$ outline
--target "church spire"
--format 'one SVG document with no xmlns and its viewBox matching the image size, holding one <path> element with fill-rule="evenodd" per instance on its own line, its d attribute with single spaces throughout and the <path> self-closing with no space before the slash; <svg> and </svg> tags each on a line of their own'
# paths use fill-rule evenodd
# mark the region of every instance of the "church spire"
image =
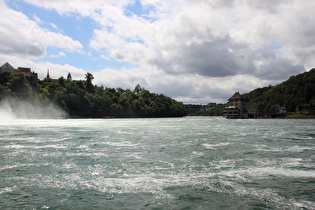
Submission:
<svg viewBox="0 0 315 210">
<path fill-rule="evenodd" d="M 50 78 L 49 69 L 47 69 L 47 74 L 46 78 Z"/>
<path fill-rule="evenodd" d="M 68 81 L 72 81 L 72 77 L 69 71 L 67 78 Z"/>
</svg>

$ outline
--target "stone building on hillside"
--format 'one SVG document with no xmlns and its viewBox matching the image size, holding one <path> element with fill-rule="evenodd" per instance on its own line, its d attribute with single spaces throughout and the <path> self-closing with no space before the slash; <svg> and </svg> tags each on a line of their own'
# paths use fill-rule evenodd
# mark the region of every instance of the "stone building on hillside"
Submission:
<svg viewBox="0 0 315 210">
<path fill-rule="evenodd" d="M 12 73 L 16 70 L 7 62 L 0 67 L 0 72 Z"/>
<path fill-rule="evenodd" d="M 34 72 L 31 72 L 31 68 L 23 67 L 19 67 L 16 69 L 11 65 L 7 62 L 1 66 L 0 69 L 0 73 L 24 73 L 22 74 L 27 75 L 33 78 L 33 80 L 31 80 L 35 83 L 33 84 L 36 84 L 38 80 L 38 74 Z"/>
<path fill-rule="evenodd" d="M 248 112 L 246 107 L 247 105 L 247 100 L 243 98 L 243 96 L 238 92 L 236 92 L 232 97 L 228 99 L 227 107 L 224 109 L 223 116 L 227 118 L 233 119 L 244 118 L 248 118 Z"/>
<path fill-rule="evenodd" d="M 25 67 L 19 67 L 16 69 L 10 64 L 7 62 L 1 66 L 0 67 L 0 73 L 10 73 L 8 74 L 15 73 L 21 73 L 25 75 L 30 76 L 31 78 L 30 82 L 34 83 L 35 86 L 38 82 L 38 74 L 34 72 L 31 71 L 31 68 Z M 47 71 L 46 79 L 51 79 L 51 81 L 58 81 L 58 79 L 52 79 L 50 74 L 50 70 L 48 68 Z M 80 82 L 77 80 L 73 80 L 71 75 L 72 74 L 68 73 L 67 78 L 68 81 L 75 82 Z"/>
</svg>

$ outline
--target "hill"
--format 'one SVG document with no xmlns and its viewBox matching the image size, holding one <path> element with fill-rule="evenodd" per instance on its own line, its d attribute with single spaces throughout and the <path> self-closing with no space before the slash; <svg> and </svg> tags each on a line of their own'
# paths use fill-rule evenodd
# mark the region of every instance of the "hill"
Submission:
<svg viewBox="0 0 315 210">
<path fill-rule="evenodd" d="M 183 104 L 162 94 L 151 93 L 143 88 L 138 84 L 134 90 L 118 88 L 105 88 L 101 86 L 92 85 L 93 75 L 89 73 L 86 74 L 86 80 L 74 81 L 61 77 L 56 80 L 50 78 L 46 78 L 42 80 L 38 80 L 31 75 L 27 75 L 22 73 L 8 73 L 2 72 L 0 75 L 0 100 L 10 99 L 10 106 L 15 110 L 21 108 L 16 104 L 21 104 L 21 101 L 26 101 L 34 106 L 39 107 L 44 111 L 46 106 L 48 111 L 52 104 L 56 105 L 66 112 L 68 116 L 73 117 L 161 117 L 178 117 L 185 116 L 186 112 Z"/>
<path fill-rule="evenodd" d="M 250 92 L 242 95 L 244 98 L 248 100 L 247 108 L 250 112 L 254 111 L 256 116 L 262 116 L 266 115 L 276 117 L 292 112 L 299 112 L 305 114 L 315 114 L 315 69 L 311 69 L 310 71 L 294 76 L 292 76 L 287 80 L 275 86 L 270 86 L 266 87 L 258 88 Z M 188 112 L 188 115 L 201 116 L 223 116 L 223 111 L 227 104 L 221 104 L 206 110 L 204 105 L 199 110 L 195 110 L 192 112 Z"/>
<path fill-rule="evenodd" d="M 279 115 L 279 107 L 285 108 L 287 112 L 301 112 L 305 113 L 312 114 L 315 107 L 315 69 L 311 70 L 295 76 L 292 76 L 287 80 L 275 86 L 264 87 L 256 89 L 248 93 L 243 95 L 249 101 L 247 109 L 256 109 L 259 114 L 264 115 L 268 115 L 272 116 Z"/>
</svg>

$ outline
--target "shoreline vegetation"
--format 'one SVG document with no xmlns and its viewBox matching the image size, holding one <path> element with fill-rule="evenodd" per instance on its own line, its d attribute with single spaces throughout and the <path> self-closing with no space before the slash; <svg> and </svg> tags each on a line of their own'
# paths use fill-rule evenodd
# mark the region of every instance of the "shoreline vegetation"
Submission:
<svg viewBox="0 0 315 210">
<path fill-rule="evenodd" d="M 122 118 L 147 118 L 197 116 L 223 116 L 223 111 L 227 104 L 222 104 L 210 103 L 207 105 L 200 105 L 184 104 L 162 94 L 152 93 L 137 84 L 133 90 L 119 88 L 111 88 L 92 84 L 93 76 L 91 73 L 87 73 L 84 80 L 72 80 L 70 73 L 67 78 L 61 77 L 57 79 L 50 78 L 49 74 L 42 80 L 38 79 L 36 73 L 26 73 L 18 70 L 12 73 L 4 72 L 0 72 L 0 106 L 3 107 L 3 104 L 13 112 L 17 113 L 18 116 L 25 116 L 28 118 L 34 118 L 44 116 L 52 117 L 58 113 L 58 116 L 64 118 L 101 118 L 105 119 Z M 256 89 L 248 93 L 242 95 L 248 101 L 247 106 L 249 118 L 272 118 L 295 119 L 315 119 L 315 69 L 311 69 L 310 71 L 290 77 L 289 79 L 275 86 L 270 86 Z"/>
<path fill-rule="evenodd" d="M 315 115 L 311 115 L 299 114 L 289 114 L 291 115 L 287 115 L 284 119 L 315 119 Z"/>
<path fill-rule="evenodd" d="M 247 101 L 247 109 L 249 118 L 272 118 L 295 119 L 315 119 L 315 67 L 309 71 L 291 77 L 287 80 L 277 85 L 260 88 L 258 88 L 248 93 L 242 95 Z M 188 112 L 188 116 L 222 116 L 223 111 L 227 104 L 218 104 L 215 106 L 210 107 L 206 105 L 189 105 L 189 107 L 197 107 Z"/>
<path fill-rule="evenodd" d="M 41 115 L 37 112 L 46 113 L 55 112 L 56 108 L 63 113 L 58 117 L 69 118 L 102 118 L 107 119 L 116 118 L 149 117 L 181 117 L 186 116 L 186 110 L 184 104 L 162 94 L 152 93 L 139 85 L 135 86 L 134 90 L 118 88 L 110 88 L 101 86 L 93 85 L 91 80 L 95 79 L 91 73 L 86 73 L 86 80 L 72 80 L 70 74 L 66 80 L 63 76 L 58 79 L 52 79 L 48 76 L 42 80 L 37 79 L 33 74 L 26 74 L 22 72 L 9 73 L 0 72 L 0 103 L 6 103 L 12 112 L 18 113 L 17 116 L 26 115 L 30 119 Z M 29 111 L 30 108 L 34 110 Z"/>
</svg>

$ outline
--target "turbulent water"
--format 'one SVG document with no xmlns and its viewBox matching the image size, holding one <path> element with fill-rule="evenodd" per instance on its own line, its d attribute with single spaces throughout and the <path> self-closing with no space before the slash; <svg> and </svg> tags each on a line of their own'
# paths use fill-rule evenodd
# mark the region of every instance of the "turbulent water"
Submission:
<svg viewBox="0 0 315 210">
<path fill-rule="evenodd" d="M 188 117 L 184 118 L 140 119 L 16 120 L 0 120 L 0 209 L 170 209 L 315 209 L 315 120 L 231 120 L 207 117 Z"/>
</svg>

